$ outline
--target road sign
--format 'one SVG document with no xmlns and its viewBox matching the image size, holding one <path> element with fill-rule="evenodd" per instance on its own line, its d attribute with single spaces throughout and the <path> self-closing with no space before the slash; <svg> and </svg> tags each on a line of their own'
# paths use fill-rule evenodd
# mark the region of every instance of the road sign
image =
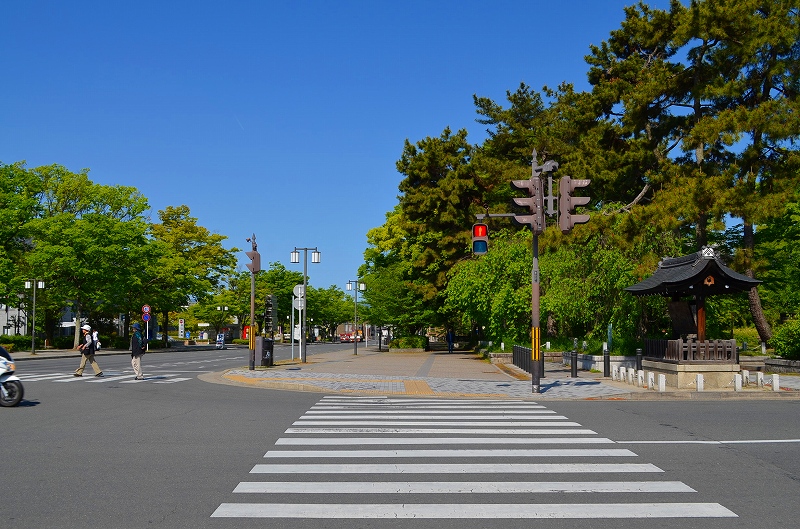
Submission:
<svg viewBox="0 0 800 529">
<path fill-rule="evenodd" d="M 293 301 L 293 307 L 298 310 L 302 310 L 305 309 L 305 299 L 303 298 L 294 298 Z"/>
<path fill-rule="evenodd" d="M 150 314 L 148 313 L 144 313 L 142 316 L 142 320 L 146 322 L 148 322 L 150 319 Z"/>
<path fill-rule="evenodd" d="M 144 305 L 142 308 L 142 312 L 145 314 L 150 313 L 151 311 L 151 307 L 148 305 Z"/>
<path fill-rule="evenodd" d="M 296 297 L 300 298 L 304 298 L 305 290 L 305 289 L 304 285 L 300 284 L 294 287 L 293 292 Z"/>
</svg>

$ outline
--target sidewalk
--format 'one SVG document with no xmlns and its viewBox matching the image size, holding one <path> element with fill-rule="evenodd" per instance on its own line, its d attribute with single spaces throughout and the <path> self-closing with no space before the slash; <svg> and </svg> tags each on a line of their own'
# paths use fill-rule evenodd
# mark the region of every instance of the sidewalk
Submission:
<svg viewBox="0 0 800 529">
<path fill-rule="evenodd" d="M 465 398 L 523 398 L 545 400 L 647 400 L 747 398 L 768 399 L 800 398 L 800 377 L 784 375 L 780 379 L 783 391 L 749 387 L 743 391 L 706 391 L 672 390 L 663 393 L 603 378 L 601 373 L 580 371 L 577 378 L 570 378 L 570 368 L 557 363 L 546 363 L 539 394 L 532 394 L 531 376 L 510 364 L 492 364 L 479 358 L 472 352 L 447 352 L 390 353 L 370 347 L 360 350 L 357 356 L 350 350 L 310 355 L 305 365 L 298 360 L 281 362 L 270 368 L 232 369 L 224 372 L 200 376 L 202 380 L 250 387 L 358 395 L 374 395 Z"/>
</svg>

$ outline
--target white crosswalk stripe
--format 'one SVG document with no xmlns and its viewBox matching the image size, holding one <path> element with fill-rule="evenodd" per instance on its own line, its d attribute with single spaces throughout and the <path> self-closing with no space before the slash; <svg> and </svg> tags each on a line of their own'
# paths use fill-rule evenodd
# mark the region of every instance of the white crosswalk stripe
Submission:
<svg viewBox="0 0 800 529">
<path fill-rule="evenodd" d="M 281 502 L 223 501 L 210 516 L 224 518 L 387 519 L 517 519 L 540 518 L 586 519 L 662 518 L 726 518 L 738 516 L 721 504 L 686 501 L 696 490 L 680 481 L 658 480 L 665 471 L 650 463 L 638 461 L 636 452 L 616 446 L 616 442 L 531 402 L 521 401 L 450 400 L 327 396 L 288 428 L 275 446 L 264 454 L 265 462 L 255 464 L 249 473 L 258 480 L 240 482 L 231 493 L 249 498 L 265 495 L 270 499 L 280 495 Z M 591 497 L 591 501 L 545 501 L 555 493 L 576 493 L 579 498 Z M 314 494 L 334 495 L 344 503 L 322 502 Z M 418 498 L 435 494 L 448 499 L 436 504 Z M 620 501 L 619 493 L 633 499 Z M 553 480 L 562 474 L 569 481 Z"/>
<path fill-rule="evenodd" d="M 146 374 L 143 380 L 135 380 L 135 374 L 132 372 L 105 372 L 103 377 L 96 377 L 90 372 L 80 377 L 76 377 L 71 373 L 26 374 L 20 375 L 20 379 L 25 383 L 32 382 L 47 382 L 70 383 L 80 382 L 89 383 L 97 383 L 118 382 L 122 384 L 153 383 L 170 384 L 190 380 L 194 377 L 179 377 L 180 373 L 162 373 L 150 375 Z"/>
</svg>

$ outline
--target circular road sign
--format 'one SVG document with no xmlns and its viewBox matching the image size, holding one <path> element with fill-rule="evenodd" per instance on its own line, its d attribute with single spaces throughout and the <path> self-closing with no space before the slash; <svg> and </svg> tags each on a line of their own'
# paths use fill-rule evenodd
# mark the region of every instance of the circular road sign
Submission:
<svg viewBox="0 0 800 529">
<path fill-rule="evenodd" d="M 148 322 L 150 319 L 150 314 L 148 313 L 144 313 L 142 316 L 142 320 L 146 322 Z"/>
<path fill-rule="evenodd" d="M 306 309 L 305 308 L 305 299 L 303 298 L 295 298 L 293 301 L 293 305 L 295 309 L 300 310 Z"/>
<path fill-rule="evenodd" d="M 304 296 L 305 290 L 304 285 L 301 284 L 294 286 L 293 291 L 294 295 L 299 298 L 303 298 Z"/>
<path fill-rule="evenodd" d="M 152 308 L 148 305 L 144 305 L 142 308 L 142 312 L 146 314 L 146 313 L 150 313 L 151 309 Z"/>
</svg>

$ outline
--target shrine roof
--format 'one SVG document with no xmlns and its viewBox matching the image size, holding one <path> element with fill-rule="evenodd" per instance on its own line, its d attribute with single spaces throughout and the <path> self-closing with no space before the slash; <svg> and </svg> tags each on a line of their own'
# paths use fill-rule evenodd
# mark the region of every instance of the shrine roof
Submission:
<svg viewBox="0 0 800 529">
<path fill-rule="evenodd" d="M 723 264 L 713 248 L 706 247 L 693 254 L 675 258 L 664 258 L 651 276 L 636 284 L 624 289 L 633 295 L 640 296 L 654 295 L 671 296 L 696 295 L 701 293 L 705 296 L 734 293 L 746 291 L 762 282 L 734 271 Z"/>
</svg>

